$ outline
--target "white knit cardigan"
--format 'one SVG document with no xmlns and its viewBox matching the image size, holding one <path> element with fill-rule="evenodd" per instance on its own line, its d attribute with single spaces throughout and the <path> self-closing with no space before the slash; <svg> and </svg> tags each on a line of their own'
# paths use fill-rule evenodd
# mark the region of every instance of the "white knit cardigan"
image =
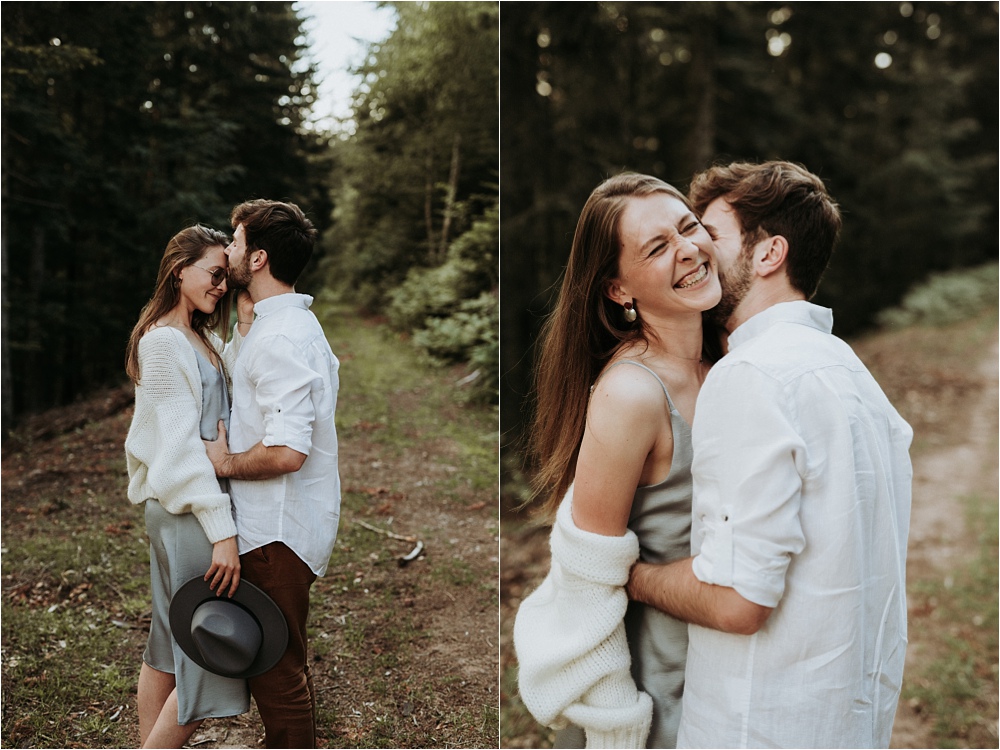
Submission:
<svg viewBox="0 0 1000 750">
<path fill-rule="evenodd" d="M 550 538 L 551 568 L 541 585 L 522 602 L 514 623 L 514 643 L 519 665 L 519 692 L 526 707 L 539 722 L 558 729 L 570 722 L 585 729 L 588 748 L 644 748 L 652 719 L 652 699 L 638 690 L 630 674 L 630 654 L 624 627 L 624 617 L 628 602 L 624 587 L 639 552 L 638 539 L 632 530 L 618 538 L 581 531 L 572 520 L 572 486 L 559 507 Z"/>
<path fill-rule="evenodd" d="M 125 443 L 128 474 L 130 478 L 127 495 L 132 504 L 139 504 L 150 498 L 156 499 L 171 514 L 194 513 L 211 544 L 235 536 L 237 532 L 228 494 L 222 492 L 200 435 L 200 418 L 202 407 L 202 384 L 195 351 L 182 332 L 168 325 L 148 331 L 138 343 L 140 381 L 135 390 L 135 411 Z M 235 356 L 236 346 L 225 352 L 227 361 Z M 212 343 L 221 351 L 221 340 L 212 336 Z"/>
</svg>

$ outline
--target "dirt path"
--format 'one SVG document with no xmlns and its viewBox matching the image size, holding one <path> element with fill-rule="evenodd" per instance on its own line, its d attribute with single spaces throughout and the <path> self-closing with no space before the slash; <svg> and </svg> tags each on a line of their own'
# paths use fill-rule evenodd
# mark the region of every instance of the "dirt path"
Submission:
<svg viewBox="0 0 1000 750">
<path fill-rule="evenodd" d="M 312 587 L 309 624 L 312 670 L 317 696 L 318 747 L 495 747 L 497 732 L 498 543 L 495 409 L 459 406 L 453 388 L 461 373 L 424 367 L 401 357 L 407 372 L 374 399 L 368 382 L 342 389 L 338 413 L 343 504 L 337 543 L 327 574 Z M 20 707 L 16 698 L 4 702 L 4 747 L 135 747 L 138 741 L 134 684 L 149 622 L 148 591 L 141 588 L 128 598 L 112 586 L 90 584 L 90 569 L 103 571 L 104 547 L 81 553 L 78 541 L 112 537 L 121 550 L 146 549 L 141 513 L 125 500 L 127 480 L 122 446 L 132 415 L 132 389 L 122 387 L 26 421 L 18 437 L 3 446 L 3 488 L 4 592 L 8 606 L 23 608 L 23 632 L 4 631 L 4 698 L 15 679 L 26 685 Z M 120 697 L 110 699 L 99 675 L 89 681 L 75 679 L 86 653 L 74 653 L 74 661 L 52 660 L 38 653 L 53 637 L 44 612 L 99 618 L 94 626 L 120 645 L 109 659 L 128 686 Z M 241 717 L 207 720 L 187 747 L 263 747 L 263 727 L 255 709 Z M 367 323 L 349 324 L 359 341 L 337 339 L 338 357 L 355 364 L 354 381 L 363 380 L 359 359 L 379 357 L 382 368 L 401 366 L 383 350 L 400 346 L 394 337 L 363 333 Z M 148 562 L 119 554 L 107 557 L 119 578 L 148 583 Z M 39 539 L 49 540 L 56 551 L 76 547 L 78 556 L 56 568 L 33 552 Z M 398 559 L 416 546 L 372 531 L 368 527 L 419 538 L 425 547 L 418 558 L 400 566 Z M 383 410 L 392 417 L 383 422 L 371 415 Z"/>
<path fill-rule="evenodd" d="M 994 444 L 997 433 L 998 395 L 996 385 L 998 377 L 998 352 L 995 344 L 975 369 L 982 378 L 981 392 L 969 399 L 967 413 L 953 415 L 954 421 L 967 426 L 966 437 L 962 443 L 915 457 L 912 513 L 909 550 L 910 562 L 917 564 L 930 564 L 942 570 L 948 569 L 956 556 L 962 556 L 965 526 L 961 507 L 954 506 L 956 500 L 978 489 L 991 478 L 996 485 Z"/>
<path fill-rule="evenodd" d="M 350 579 L 373 592 L 393 592 L 383 612 L 374 615 L 362 602 L 343 601 L 347 594 L 339 594 L 340 607 L 320 606 L 318 600 L 336 592 L 342 582 L 333 571 L 313 585 L 310 623 L 312 652 L 320 639 L 338 642 L 336 657 L 326 657 L 314 674 L 319 703 L 338 716 L 337 724 L 324 730 L 331 740 L 321 740 L 320 747 L 374 747 L 371 726 L 385 720 L 387 710 L 412 719 L 412 731 L 430 720 L 426 738 L 388 739 L 388 745 L 491 747 L 493 740 L 476 715 L 482 710 L 497 711 L 497 644 L 496 574 L 498 562 L 495 489 L 484 493 L 466 489 L 461 503 L 442 501 L 440 480 L 462 470 L 455 446 L 448 439 L 430 438 L 393 456 L 378 444 L 356 436 L 341 442 L 340 458 L 345 491 L 370 493 L 373 504 L 361 510 L 344 510 L 339 538 L 349 547 Z M 263 748 L 263 727 L 255 706 L 244 716 L 210 722 L 191 738 L 188 748 Z M 411 696 L 398 687 L 385 697 L 367 673 L 350 668 L 360 660 L 372 661 L 393 648 L 405 649 L 408 658 L 393 663 L 392 680 L 415 685 L 413 693 L 426 691 L 430 696 Z M 410 551 L 413 545 L 392 541 L 360 526 L 360 522 L 406 534 L 418 532 L 425 547 L 424 558 L 400 568 L 391 557 Z M 458 585 L 424 583 L 444 557 L 466 567 L 474 580 Z M 345 643 L 342 624 L 364 622 L 365 641 L 360 650 Z M 407 643 L 394 642 L 387 632 L 406 617 L 415 631 Z M 358 552 L 357 535 L 383 548 L 379 553 Z M 455 713 L 464 707 L 470 717 L 470 727 L 452 726 Z M 375 557 L 385 558 L 389 549 L 388 565 L 373 561 Z M 458 409 L 451 417 L 462 418 Z M 340 656 L 352 648 L 356 653 Z"/>
<path fill-rule="evenodd" d="M 965 409 L 948 417 L 960 425 L 965 425 L 965 438 L 962 442 L 915 455 L 912 509 L 907 567 L 909 580 L 945 577 L 970 555 L 962 498 L 978 492 L 987 497 L 997 497 L 998 374 L 1000 369 L 997 347 L 995 341 L 973 372 L 982 378 L 980 388 L 968 398 Z M 891 748 L 930 748 L 925 718 L 920 715 L 918 702 L 900 701 L 894 726 Z M 906 663 L 908 673 L 921 663 L 929 647 L 919 630 L 911 627 Z"/>
</svg>

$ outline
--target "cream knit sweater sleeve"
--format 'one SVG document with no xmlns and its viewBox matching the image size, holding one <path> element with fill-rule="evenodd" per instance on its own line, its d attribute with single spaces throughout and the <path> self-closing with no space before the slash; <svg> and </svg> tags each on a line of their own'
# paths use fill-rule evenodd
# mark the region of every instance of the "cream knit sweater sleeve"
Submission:
<svg viewBox="0 0 1000 750">
<path fill-rule="evenodd" d="M 202 405 L 201 382 L 194 351 L 181 332 L 168 326 L 152 330 L 141 338 L 138 348 L 140 382 L 136 389 L 135 410 L 125 445 L 127 465 L 129 475 L 128 498 L 134 505 L 155 497 L 168 512 L 175 514 L 194 513 L 211 543 L 237 535 L 229 495 L 222 492 L 201 438 L 199 425 Z"/>
<path fill-rule="evenodd" d="M 558 728 L 569 722 L 585 728 L 588 748 L 644 748 L 651 723 L 652 699 L 646 694 L 638 691 L 630 673 L 630 656 L 623 620 L 628 601 L 624 588 L 632 564 L 638 559 L 639 547 L 635 534 L 629 530 L 623 537 L 610 537 L 582 531 L 572 521 L 572 486 L 558 509 L 550 540 L 552 557 L 550 572 L 539 587 L 522 602 L 514 623 L 514 643 L 519 665 L 519 692 L 526 707 L 540 723 Z"/>
</svg>

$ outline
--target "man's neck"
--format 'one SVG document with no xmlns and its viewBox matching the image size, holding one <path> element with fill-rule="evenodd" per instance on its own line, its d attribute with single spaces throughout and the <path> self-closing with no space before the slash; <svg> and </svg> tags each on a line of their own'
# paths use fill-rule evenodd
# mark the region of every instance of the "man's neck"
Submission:
<svg viewBox="0 0 1000 750">
<path fill-rule="evenodd" d="M 725 328 L 730 334 L 741 325 L 756 315 L 773 306 L 780 303 L 795 301 L 806 301 L 806 296 L 788 284 L 763 284 L 757 283 L 752 286 L 746 296 L 733 312 L 726 324 Z"/>
<path fill-rule="evenodd" d="M 251 298 L 255 304 L 265 299 L 283 294 L 291 293 L 295 292 L 294 286 L 278 281 L 272 277 L 265 278 L 254 278 L 247 290 Z"/>
</svg>

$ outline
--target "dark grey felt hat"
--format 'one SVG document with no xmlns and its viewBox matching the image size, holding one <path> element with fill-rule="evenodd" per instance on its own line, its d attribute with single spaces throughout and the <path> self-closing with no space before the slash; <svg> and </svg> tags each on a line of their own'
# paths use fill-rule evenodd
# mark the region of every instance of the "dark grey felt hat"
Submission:
<svg viewBox="0 0 1000 750">
<path fill-rule="evenodd" d="M 188 581 L 175 593 L 169 608 L 169 618 L 172 635 L 185 653 L 198 665 L 213 673 L 232 678 L 248 678 L 267 672 L 278 662 L 287 648 L 288 632 L 286 621 L 276 603 L 260 589 L 246 581 L 241 581 L 234 597 L 218 596 L 209 587 L 209 583 L 199 576 Z"/>
</svg>

